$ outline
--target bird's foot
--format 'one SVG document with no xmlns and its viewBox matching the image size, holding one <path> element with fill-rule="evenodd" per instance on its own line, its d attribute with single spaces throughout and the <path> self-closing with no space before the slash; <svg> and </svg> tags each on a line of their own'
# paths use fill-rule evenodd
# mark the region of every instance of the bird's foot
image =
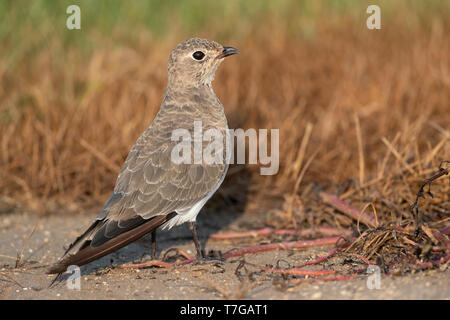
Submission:
<svg viewBox="0 0 450 320">
<path fill-rule="evenodd" d="M 219 250 L 210 250 L 206 256 L 203 250 L 201 254 L 202 255 L 197 255 L 196 259 L 194 262 L 195 265 L 203 264 L 218 263 L 223 263 L 225 259 L 224 258 L 222 252 Z"/>
</svg>

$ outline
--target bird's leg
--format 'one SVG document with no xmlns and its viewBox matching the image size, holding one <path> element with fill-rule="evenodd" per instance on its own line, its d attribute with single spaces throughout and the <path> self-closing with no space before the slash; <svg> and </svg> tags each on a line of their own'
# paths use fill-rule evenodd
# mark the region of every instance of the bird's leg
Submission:
<svg viewBox="0 0 450 320">
<path fill-rule="evenodd" d="M 151 236 L 152 252 L 152 260 L 156 260 L 156 230 L 154 230 L 153 232 L 152 230 Z"/>
<path fill-rule="evenodd" d="M 196 223 L 193 221 L 191 221 L 189 226 L 192 233 L 194 243 L 196 248 L 197 254 L 197 259 L 204 259 L 205 255 L 202 249 L 201 248 L 200 242 L 199 242 L 196 229 Z"/>
</svg>

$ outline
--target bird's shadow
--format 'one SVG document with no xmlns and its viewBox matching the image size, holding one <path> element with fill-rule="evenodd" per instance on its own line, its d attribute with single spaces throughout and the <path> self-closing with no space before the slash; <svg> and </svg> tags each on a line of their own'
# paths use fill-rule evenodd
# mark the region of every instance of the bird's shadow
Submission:
<svg viewBox="0 0 450 320">
<path fill-rule="evenodd" d="M 231 224 L 235 221 L 244 213 L 247 202 L 250 182 L 250 173 L 248 168 L 243 165 L 230 165 L 229 173 L 226 177 L 222 185 L 201 211 L 197 218 L 197 230 L 200 241 L 205 252 L 214 248 L 205 248 L 205 244 L 211 235 L 218 232 Z M 81 274 L 87 275 L 101 272 L 112 266 L 118 266 L 131 263 L 137 263 L 151 260 L 152 251 L 150 233 L 146 236 L 116 251 L 86 265 L 81 267 Z M 157 243 L 157 256 L 160 260 L 166 250 L 187 244 L 192 244 L 191 252 L 195 255 L 195 250 L 189 225 L 186 223 L 168 230 L 158 230 L 156 239 Z M 66 280 L 71 275 L 67 273 L 60 276 L 60 280 Z"/>
</svg>

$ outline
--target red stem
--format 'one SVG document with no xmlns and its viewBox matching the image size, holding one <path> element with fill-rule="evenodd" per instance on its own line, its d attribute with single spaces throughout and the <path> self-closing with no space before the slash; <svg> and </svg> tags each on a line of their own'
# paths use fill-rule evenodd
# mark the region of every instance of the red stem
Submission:
<svg viewBox="0 0 450 320">
<path fill-rule="evenodd" d="M 214 234 L 210 236 L 210 238 L 216 240 L 233 239 L 249 237 L 268 236 L 272 234 L 279 235 L 285 235 L 285 234 L 302 236 L 303 237 L 312 236 L 316 234 L 320 234 L 331 237 L 334 236 L 342 236 L 344 237 L 352 235 L 352 231 L 348 229 L 344 229 L 327 227 L 319 227 L 315 228 L 298 230 L 292 229 L 282 229 L 276 230 L 272 228 L 267 227 L 262 229 L 242 232 L 233 232 L 218 234 Z"/>
<path fill-rule="evenodd" d="M 366 213 L 361 213 L 361 211 L 354 207 L 348 204 L 344 201 L 340 199 L 336 196 L 324 192 L 320 192 L 319 195 L 324 202 L 330 205 L 337 210 L 358 221 L 358 220 L 362 223 L 370 227 L 375 227 L 375 221 L 374 217 Z"/>
<path fill-rule="evenodd" d="M 325 255 L 320 257 L 316 259 L 305 263 L 297 266 L 294 268 L 301 268 L 306 266 L 311 265 L 317 264 L 324 261 L 328 258 L 336 253 L 340 250 L 340 248 L 336 248 L 334 249 Z"/>
<path fill-rule="evenodd" d="M 171 263 L 169 263 L 159 260 L 152 260 L 147 262 L 138 264 L 130 264 L 119 266 L 119 268 L 140 268 L 152 266 L 157 266 L 169 269 L 173 268 L 175 265 Z"/>
<path fill-rule="evenodd" d="M 288 250 L 288 249 L 301 248 L 313 247 L 317 246 L 334 245 L 341 237 L 333 237 L 331 238 L 326 238 L 311 240 L 304 240 L 289 242 L 284 242 L 246 247 L 234 250 L 225 254 L 223 258 L 227 259 L 231 257 L 241 256 L 246 254 L 270 251 L 281 249 Z"/>
<path fill-rule="evenodd" d="M 370 265 L 375 265 L 371 263 L 370 263 L 368 259 L 364 256 L 359 254 L 353 253 L 349 253 L 349 255 L 356 257 L 360 259 L 369 266 Z"/>
</svg>

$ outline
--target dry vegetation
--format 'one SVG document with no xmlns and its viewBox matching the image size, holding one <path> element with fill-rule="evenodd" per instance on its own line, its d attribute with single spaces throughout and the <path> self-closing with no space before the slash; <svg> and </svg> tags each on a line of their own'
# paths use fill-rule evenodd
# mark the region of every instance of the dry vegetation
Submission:
<svg viewBox="0 0 450 320">
<path fill-rule="evenodd" d="M 356 229 L 355 220 L 339 213 L 320 198 L 320 191 L 337 194 L 353 207 L 375 213 L 378 227 L 400 226 L 411 235 L 414 220 L 409 210 L 422 181 L 436 172 L 441 161 L 450 159 L 450 22 L 443 19 L 433 19 L 426 26 L 406 24 L 402 21 L 391 21 L 378 32 L 365 29 L 364 22 L 344 17 L 339 22 L 330 20 L 321 25 L 313 38 L 295 35 L 272 22 L 260 25 L 252 35 L 227 44 L 237 46 L 242 53 L 223 64 L 216 77 L 214 87 L 224 106 L 232 128 L 280 128 L 280 172 L 273 177 L 259 176 L 256 166 L 234 166 L 213 206 L 223 207 L 229 197 L 242 201 L 241 190 L 247 190 L 245 211 L 270 212 L 264 224 L 280 228 L 325 226 Z M 166 78 L 166 62 L 169 51 L 180 39 L 173 37 L 163 42 L 143 32 L 136 47 L 112 46 L 96 49 L 88 59 L 76 52 L 68 52 L 62 60 L 52 56 L 60 44 L 49 41 L 49 50 L 41 51 L 32 60 L 24 61 L 12 72 L 0 64 L 0 122 L 0 189 L 2 205 L 31 209 L 46 214 L 77 211 L 86 206 L 100 206 L 112 190 L 116 176 L 125 157 L 138 136 L 151 122 L 159 107 Z M 428 226 L 440 229 L 447 224 L 450 207 L 450 186 L 447 178 L 440 178 L 432 184 L 434 199 L 421 200 L 420 209 Z M 383 243 L 396 240 L 391 236 L 370 242 L 378 246 L 366 249 L 370 259 L 379 255 Z M 380 235 L 366 227 L 361 224 L 359 232 Z M 214 32 L 201 35 L 214 38 Z M 361 251 L 355 245 L 347 250 Z"/>
</svg>

